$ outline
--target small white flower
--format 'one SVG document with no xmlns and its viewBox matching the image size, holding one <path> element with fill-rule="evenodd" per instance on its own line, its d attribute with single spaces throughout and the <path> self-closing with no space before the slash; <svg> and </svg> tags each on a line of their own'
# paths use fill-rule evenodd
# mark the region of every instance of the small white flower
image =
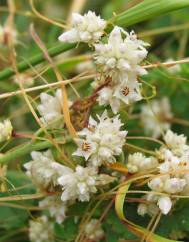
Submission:
<svg viewBox="0 0 189 242">
<path fill-rule="evenodd" d="M 129 33 L 125 32 L 121 27 L 115 26 L 109 36 L 108 43 L 104 44 L 100 43 L 101 44 L 95 44 L 95 49 L 96 53 L 95 54 L 96 64 L 101 67 L 102 71 L 108 76 L 112 77 L 114 83 L 120 83 L 123 81 L 127 82 L 129 79 L 129 74 L 134 73 L 138 75 L 146 73 L 145 70 L 140 67 L 139 64 L 147 55 L 147 51 L 144 47 L 146 44 L 142 41 L 138 40 L 134 32 Z M 122 34 L 126 36 L 123 40 Z"/>
<path fill-rule="evenodd" d="M 3 122 L 0 122 L 0 142 L 4 141 L 9 140 L 12 134 L 13 128 L 11 123 L 10 120 L 6 119 L 8 120 L 4 120 Z"/>
<path fill-rule="evenodd" d="M 133 81 L 132 83 L 131 79 L 129 82 L 123 82 L 119 85 L 118 85 L 107 87 L 102 88 L 98 93 L 98 97 L 97 100 L 100 106 L 109 105 L 110 105 L 111 108 L 113 113 L 116 114 L 117 114 L 120 108 L 122 103 L 123 103 L 126 105 L 130 105 L 134 103 L 135 102 L 142 100 L 142 96 L 140 90 L 141 84 L 137 81 Z"/>
<path fill-rule="evenodd" d="M 63 126 L 62 113 L 62 109 L 61 102 L 63 102 L 62 94 L 61 89 L 57 89 L 54 97 L 46 93 L 42 93 L 40 94 L 41 104 L 37 106 L 37 108 L 42 117 L 41 120 L 44 124 L 53 126 L 57 127 L 61 127 Z"/>
<path fill-rule="evenodd" d="M 47 197 L 39 202 L 39 207 L 49 210 L 50 216 L 55 218 L 57 223 L 61 224 L 64 220 L 66 217 L 67 205 L 65 202 L 61 201 L 59 197 L 57 196 L 51 196 Z"/>
<path fill-rule="evenodd" d="M 165 182 L 164 187 L 164 191 L 170 194 L 181 193 L 179 192 L 183 191 L 184 188 L 186 184 L 186 180 L 185 179 L 175 178 L 176 177 L 168 179 Z"/>
<path fill-rule="evenodd" d="M 172 203 L 171 199 L 167 196 L 163 196 L 159 198 L 158 201 L 158 206 L 163 214 L 165 215 L 168 214 L 172 207 Z"/>
<path fill-rule="evenodd" d="M 148 206 L 145 204 L 142 203 L 138 205 L 137 212 L 140 216 L 143 216 L 148 213 Z"/>
<path fill-rule="evenodd" d="M 63 42 L 73 43 L 76 42 L 82 42 L 93 43 L 99 41 L 99 40 L 102 36 L 104 34 L 104 30 L 106 26 L 106 21 L 105 21 L 98 16 L 93 12 L 89 11 L 89 12 L 83 15 L 83 16 L 77 13 L 73 13 L 72 16 L 72 28 L 61 35 L 59 36 L 59 40 Z"/>
<path fill-rule="evenodd" d="M 101 225 L 97 219 L 91 219 L 85 226 L 84 231 L 87 238 L 93 241 L 100 241 L 104 236 L 104 232 Z"/>
<path fill-rule="evenodd" d="M 166 178 L 166 176 L 162 176 L 160 177 L 156 177 L 154 178 L 150 181 L 148 183 L 149 189 L 150 187 L 153 191 L 162 192 L 164 189 L 164 182 Z"/>
<path fill-rule="evenodd" d="M 159 196 L 151 194 L 148 194 L 142 197 L 142 198 L 147 200 L 148 203 L 144 204 L 139 204 L 138 209 L 137 211 L 139 215 L 143 216 L 146 214 L 150 215 L 151 216 L 155 215 L 160 211 L 165 215 L 169 213 L 172 207 L 172 203 L 173 204 L 170 198 L 171 197 L 165 196 Z"/>
<path fill-rule="evenodd" d="M 179 158 L 173 154 L 173 152 L 171 150 L 164 146 L 161 146 L 159 150 L 156 151 L 156 153 L 158 157 L 160 160 L 164 160 L 164 161 L 173 163 L 178 164 L 179 162 Z"/>
<path fill-rule="evenodd" d="M 122 82 L 115 90 L 115 92 L 113 96 L 117 98 L 123 102 L 127 105 L 129 105 L 133 103 L 141 100 L 142 98 L 141 94 L 140 93 L 140 86 L 141 84 L 137 81 L 133 81 L 135 80 L 127 82 L 126 83 Z"/>
<path fill-rule="evenodd" d="M 145 194 L 142 198 L 148 203 L 140 203 L 138 206 L 137 212 L 140 216 L 144 216 L 145 214 L 149 214 L 147 215 L 152 216 L 156 215 L 159 211 L 159 207 L 157 206 L 158 196 L 155 195 L 151 193 L 150 193 L 146 195 Z"/>
<path fill-rule="evenodd" d="M 157 152 L 157 154 L 162 161 L 164 161 L 159 165 L 159 169 L 160 173 L 168 173 L 170 172 L 176 174 L 180 169 L 183 170 L 183 168 L 187 168 L 189 160 L 187 157 L 183 156 L 178 156 L 174 155 L 172 151 L 164 147 L 161 147 Z"/>
<path fill-rule="evenodd" d="M 184 152 L 189 150 L 189 146 L 186 143 L 187 139 L 183 134 L 179 135 L 175 133 L 170 130 L 168 130 L 165 135 L 164 138 L 165 141 L 167 145 L 175 155 L 182 155 L 183 153 Z"/>
<path fill-rule="evenodd" d="M 159 100 L 154 100 L 152 101 L 150 106 L 147 104 L 142 105 L 141 112 L 141 120 L 144 127 L 144 130 L 147 135 L 151 135 L 155 138 L 157 138 L 161 135 L 163 131 L 167 131 L 170 127 L 170 123 L 169 121 L 172 117 L 173 116 L 171 110 L 170 104 L 168 99 L 169 98 L 165 97 Z"/>
<path fill-rule="evenodd" d="M 64 172 L 64 166 L 60 165 L 59 163 L 55 162 L 51 152 L 52 151 L 48 150 L 45 152 L 38 152 L 34 151 L 30 154 L 33 160 L 29 162 L 24 164 L 24 166 L 26 170 L 26 174 L 32 179 L 33 183 L 37 185 L 39 188 L 51 191 L 55 188 L 54 187 L 58 185 L 57 180 L 57 179 L 61 174 L 63 170 Z"/>
<path fill-rule="evenodd" d="M 142 153 L 138 152 L 131 154 L 128 156 L 128 162 L 127 166 L 130 173 L 143 172 L 156 168 L 157 168 L 158 162 L 156 158 L 151 156 L 152 157 L 145 157 Z"/>
<path fill-rule="evenodd" d="M 148 201 L 150 202 L 154 202 L 152 203 L 157 202 L 158 198 L 159 198 L 158 195 L 157 195 L 153 193 L 149 193 L 142 198 L 144 198 Z"/>
<path fill-rule="evenodd" d="M 58 179 L 58 183 L 62 186 L 63 192 L 61 198 L 62 201 L 72 201 L 76 199 L 77 199 L 82 202 L 91 200 L 90 199 L 90 195 L 97 192 L 97 190 L 96 186 L 100 186 L 105 185 L 113 181 L 115 179 L 110 179 L 110 176 L 106 175 L 98 175 L 96 169 L 92 167 L 83 167 L 78 165 L 75 170 L 75 171 L 69 168 L 65 167 L 65 169 L 62 173 L 61 175 Z"/>
<path fill-rule="evenodd" d="M 141 84 L 137 81 L 137 76 L 146 74 L 147 73 L 144 68 L 139 65 L 141 61 L 145 58 L 147 54 L 147 50 L 145 49 L 146 43 L 140 40 L 138 40 L 134 32 L 129 33 L 125 32 L 121 27 L 115 26 L 110 35 L 107 43 L 103 43 L 95 44 L 95 53 L 94 57 L 97 65 L 104 74 L 105 77 L 111 77 L 111 82 L 108 87 L 103 88 L 99 93 L 98 101 L 100 105 L 105 105 L 110 104 L 113 112 L 118 113 L 121 103 L 122 102 L 128 105 L 134 102 L 141 100 L 142 98 L 140 91 Z M 123 34 L 126 38 L 121 38 Z"/>
<path fill-rule="evenodd" d="M 159 207 L 160 211 L 164 214 L 167 215 L 175 203 L 178 199 L 171 197 L 171 194 L 178 195 L 189 195 L 189 175 L 186 173 L 189 168 L 189 147 L 186 143 L 186 137 L 183 135 L 178 135 L 174 133 L 170 130 L 168 130 L 164 138 L 167 146 L 163 145 L 156 151 L 156 156 L 160 163 L 157 162 L 156 167 L 157 174 L 148 182 L 148 186 L 153 192 L 157 193 L 163 193 L 166 195 L 157 195 L 149 194 L 143 197 L 152 204 Z M 129 169 L 133 170 L 134 172 L 139 171 L 138 166 L 138 162 L 141 166 L 146 167 L 143 164 L 143 155 L 139 153 L 140 154 L 130 158 L 132 160 L 127 164 L 130 165 Z M 138 207 L 139 214 L 149 214 L 149 204 L 144 204 L 148 207 Z M 145 209 L 148 211 L 146 213 Z"/>
<path fill-rule="evenodd" d="M 54 235 L 54 229 L 53 224 L 49 222 L 47 217 L 46 216 L 42 216 L 35 220 L 31 220 L 29 224 L 29 237 L 31 242 L 54 242 L 54 238 L 53 233 Z"/>
<path fill-rule="evenodd" d="M 114 94 L 114 92 L 113 88 L 109 87 L 105 87 L 98 92 L 98 96 L 97 100 L 99 104 L 99 105 L 103 106 L 101 105 L 110 105 L 111 108 L 114 114 L 116 114 L 119 110 L 120 106 L 121 102 L 120 104 L 120 99 L 116 98 L 113 94 Z"/>
<path fill-rule="evenodd" d="M 127 134 L 127 131 L 120 131 L 122 124 L 118 116 L 113 118 L 109 118 L 106 110 L 101 116 L 97 116 L 99 121 L 98 124 L 94 119 L 90 118 L 88 128 L 83 129 L 78 135 L 83 137 L 83 139 L 75 139 L 79 147 L 73 155 L 81 156 L 85 157 L 85 160 L 89 161 L 90 164 L 94 166 L 99 166 L 103 163 L 111 163 L 116 162 L 115 156 L 120 155 L 122 151 L 122 147 L 125 142 L 125 138 Z"/>
<path fill-rule="evenodd" d="M 97 147 L 96 148 L 96 143 L 89 140 L 80 139 L 76 138 L 75 141 L 77 142 L 78 148 L 73 154 L 75 156 L 82 156 L 86 159 L 84 160 L 88 160 L 89 157 L 95 152 Z"/>
</svg>

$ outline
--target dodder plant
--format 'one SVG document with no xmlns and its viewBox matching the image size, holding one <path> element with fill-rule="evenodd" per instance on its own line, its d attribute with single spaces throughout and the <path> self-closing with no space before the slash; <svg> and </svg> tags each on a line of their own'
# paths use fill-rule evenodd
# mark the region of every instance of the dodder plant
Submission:
<svg viewBox="0 0 189 242">
<path fill-rule="evenodd" d="M 72 26 L 59 37 L 60 41 L 64 43 L 47 51 L 44 45 L 32 29 L 32 36 L 43 52 L 29 61 L 15 65 L 13 56 L 13 69 L 9 68 L 0 72 L 0 80 L 15 75 L 22 91 L 2 94 L 1 98 L 22 94 L 41 128 L 31 137 L 31 142 L 15 148 L 0 155 L 0 162 L 4 163 L 31 153 L 31 160 L 23 165 L 26 175 L 31 181 L 37 193 L 13 195 L 9 194 L 4 186 L 2 187 L 3 195 L 0 199 L 0 202 L 40 199 L 38 204 L 27 205 L 25 209 L 38 211 L 32 214 L 27 231 L 30 240 L 36 242 L 63 240 L 68 241 L 106 241 L 108 230 L 103 228 L 103 221 L 108 214 L 114 203 L 117 215 L 125 224 L 126 234 L 132 236 L 130 232 L 144 241 L 171 241 L 154 233 L 161 216 L 170 214 L 174 209 L 180 198 L 188 196 L 189 186 L 189 148 L 186 137 L 182 134 L 178 135 L 169 129 L 168 120 L 162 120 L 154 124 L 160 125 L 154 136 L 163 136 L 163 141 L 148 137 L 159 146 L 154 150 L 146 150 L 126 142 L 129 131 L 127 127 L 127 120 L 120 117 L 121 112 L 131 112 L 131 107 L 137 102 L 143 99 L 148 100 L 144 91 L 144 85 L 150 85 L 154 96 L 154 87 L 143 81 L 143 75 L 147 75 L 146 69 L 151 66 L 141 64 L 147 56 L 148 44 L 138 38 L 134 31 L 127 32 L 123 27 L 142 21 L 163 13 L 189 5 L 188 1 L 160 1 L 146 0 L 122 14 L 115 17 L 109 21 L 104 20 L 91 11 L 83 15 L 72 13 Z M 92 74 L 86 76 L 82 75 L 66 81 L 62 80 L 62 75 L 51 58 L 58 54 L 74 47 L 81 42 L 87 43 L 91 50 L 95 68 L 92 66 Z M 57 78 L 58 82 L 32 88 L 24 89 L 23 79 L 19 78 L 19 72 L 28 69 L 30 65 L 36 65 L 44 61 L 48 60 Z M 147 228 L 138 225 L 127 217 L 124 207 L 126 200 L 139 203 L 136 209 L 139 216 L 147 215 L 152 218 Z M 88 83 L 88 95 L 75 98 L 67 92 L 66 84 L 93 77 L 92 84 Z M 12 126 L 9 120 L 4 120 L 0 125 L 0 141 L 3 142 L 19 135 Z M 37 104 L 33 107 L 26 93 L 43 88 L 47 88 L 46 92 L 40 93 L 40 100 L 36 100 Z M 149 121 L 151 117 L 148 110 L 144 109 L 143 119 Z M 8 37 L 8 44 L 14 50 L 13 34 Z M 20 208 L 25 208 L 20 203 L 9 203 L 5 205 Z M 166 103 L 166 113 L 168 118 L 172 118 L 168 103 Z M 2 167 L 2 180 L 6 182 L 6 168 Z M 131 147 L 141 152 L 131 153 L 124 147 Z M 71 227 L 72 231 L 67 236 L 65 231 Z M 124 239 L 123 233 L 118 240 Z M 137 194 L 137 196 L 128 196 L 128 194 Z M 77 90 L 71 86 L 77 95 Z M 51 88 L 59 86 L 56 90 Z"/>
</svg>

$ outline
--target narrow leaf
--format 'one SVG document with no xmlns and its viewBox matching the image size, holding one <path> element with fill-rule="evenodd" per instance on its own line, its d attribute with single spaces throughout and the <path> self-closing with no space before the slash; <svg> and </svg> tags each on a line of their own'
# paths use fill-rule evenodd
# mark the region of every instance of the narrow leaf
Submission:
<svg viewBox="0 0 189 242">
<path fill-rule="evenodd" d="M 189 0 L 144 0 L 144 1 L 138 4 L 126 11 L 115 17 L 110 20 L 114 25 L 119 25 L 123 27 L 127 27 L 134 24 L 139 23 L 143 21 L 148 20 L 157 16 L 168 13 L 172 11 L 187 7 L 189 7 Z"/>
<path fill-rule="evenodd" d="M 128 227 L 136 236 L 141 237 L 144 235 L 148 234 L 150 231 L 127 220 L 124 214 L 124 205 L 127 192 L 131 184 L 129 183 L 122 186 L 118 189 L 117 194 L 115 200 L 115 209 L 117 214 L 120 219 L 126 222 Z M 153 233 L 152 233 L 149 239 L 150 239 L 150 242 L 178 242 L 180 241 L 171 240 L 167 239 Z"/>
</svg>

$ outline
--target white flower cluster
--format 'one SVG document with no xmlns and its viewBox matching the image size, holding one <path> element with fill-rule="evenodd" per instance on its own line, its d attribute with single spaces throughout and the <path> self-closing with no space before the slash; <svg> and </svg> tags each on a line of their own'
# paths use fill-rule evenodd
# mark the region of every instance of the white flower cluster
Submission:
<svg viewBox="0 0 189 242">
<path fill-rule="evenodd" d="M 62 173 L 61 177 L 58 178 L 58 183 L 62 186 L 63 192 L 61 198 L 62 201 L 72 201 L 76 199 L 77 199 L 82 202 L 91 200 L 90 199 L 90 195 L 97 192 L 97 187 L 99 186 L 103 186 L 110 183 L 116 180 L 108 175 L 102 174 L 98 174 L 97 170 L 93 167 L 83 167 L 78 165 L 75 170 L 75 171 L 67 167 L 64 168 L 66 169 Z"/>
<path fill-rule="evenodd" d="M 54 196 L 49 196 L 45 198 L 41 201 L 39 203 L 39 207 L 43 208 L 44 209 L 48 209 L 50 216 L 55 218 L 57 223 L 61 224 L 64 220 L 66 218 L 67 204 L 67 203 L 62 202 L 59 196 L 58 196 L 52 195 Z"/>
<path fill-rule="evenodd" d="M 189 151 L 189 146 L 187 144 L 187 138 L 183 134 L 179 135 L 178 135 L 170 130 L 168 130 L 164 138 L 166 144 L 173 154 L 179 156 L 179 157 L 185 154 Z M 187 155 L 184 159 L 188 159 Z"/>
<path fill-rule="evenodd" d="M 71 43 L 78 42 L 83 42 L 92 43 L 96 42 L 101 38 L 104 33 L 104 30 L 106 26 L 106 21 L 105 21 L 98 16 L 93 12 L 89 11 L 88 13 L 83 16 L 77 13 L 73 13 L 72 16 L 72 28 L 61 35 L 60 34 L 59 40 L 63 42 L 67 42 Z"/>
<path fill-rule="evenodd" d="M 49 125 L 53 127 L 61 127 L 63 126 L 62 113 L 62 108 L 61 104 L 63 101 L 61 89 L 57 89 L 55 95 L 55 96 L 50 95 L 46 93 L 42 93 L 40 94 L 41 104 L 37 106 L 37 108 L 42 117 L 41 116 L 41 120 L 44 124 Z"/>
<path fill-rule="evenodd" d="M 109 36 L 108 43 L 106 44 L 100 43 L 95 45 L 95 58 L 97 66 L 99 67 L 106 77 L 110 76 L 112 79 L 111 85 L 102 89 L 99 93 L 99 97 L 98 100 L 100 105 L 105 105 L 110 104 L 113 112 L 117 113 L 120 107 L 121 101 L 128 105 L 134 102 L 141 100 L 142 98 L 140 91 L 141 84 L 137 81 L 137 76 L 146 74 L 147 73 L 144 68 L 139 65 L 144 59 L 147 55 L 147 51 L 144 46 L 148 45 L 140 40 L 138 40 L 136 35 L 134 32 L 128 33 L 121 28 L 116 26 L 112 31 Z M 123 34 L 126 38 L 121 38 Z"/>
<path fill-rule="evenodd" d="M 149 157 L 144 156 L 142 153 L 136 152 L 138 153 L 130 154 L 128 157 L 128 162 L 127 164 L 128 170 L 130 173 L 143 172 L 149 171 L 154 169 L 157 168 L 158 162 L 158 160 L 154 157 L 153 156 Z"/>
<path fill-rule="evenodd" d="M 104 237 L 104 232 L 101 225 L 97 219 L 91 219 L 85 226 L 84 232 L 85 232 L 86 237 L 92 241 L 95 241 L 96 242 L 100 240 Z"/>
<path fill-rule="evenodd" d="M 167 214 L 170 210 L 172 206 L 172 202 L 169 196 L 158 196 L 153 194 L 149 194 L 142 197 L 142 198 L 146 200 L 146 203 L 143 203 L 139 204 L 137 211 L 138 214 L 142 216 L 143 216 L 146 214 L 150 215 L 151 216 L 156 215 L 160 210 L 163 214 Z"/>
<path fill-rule="evenodd" d="M 0 142 L 2 142 L 10 139 L 10 138 L 12 134 L 13 128 L 11 123 L 10 120 L 6 119 L 8 120 L 4 120 L 3 122 L 0 122 Z"/>
<path fill-rule="evenodd" d="M 148 186 L 153 192 L 144 196 L 148 203 L 146 204 L 140 204 L 138 208 L 138 214 L 144 215 L 145 213 L 152 214 L 152 210 L 157 211 L 159 208 L 163 214 L 168 214 L 171 209 L 173 205 L 177 200 L 176 195 L 189 195 L 189 173 L 187 172 L 189 169 L 189 146 L 186 144 L 187 140 L 184 135 L 178 135 L 174 133 L 170 130 L 168 130 L 164 138 L 166 145 L 161 147 L 156 151 L 157 155 L 156 156 L 159 162 L 156 166 L 157 174 L 148 182 Z M 162 193 L 162 195 L 157 195 L 157 193 Z M 171 195 L 175 195 L 174 199 Z M 145 165 L 142 169 L 145 170 Z M 153 208 L 156 207 L 156 210 Z"/>
<path fill-rule="evenodd" d="M 130 75 L 134 73 L 138 75 L 142 75 L 146 73 L 145 69 L 139 65 L 144 59 L 147 55 L 147 50 L 145 49 L 146 43 L 140 40 L 138 40 L 136 35 L 134 32 L 128 33 L 121 28 L 116 25 L 110 34 L 108 39 L 108 43 L 101 43 L 95 44 L 95 58 L 96 62 L 101 68 L 104 73 L 109 76 L 109 72 L 113 79 L 113 82 L 120 84 L 123 80 L 126 84 L 128 80 L 129 82 Z M 125 38 L 122 37 L 124 34 Z"/>
<path fill-rule="evenodd" d="M 53 191 L 54 187 L 58 185 L 57 179 L 61 176 L 62 172 L 64 172 L 64 166 L 60 165 L 59 163 L 55 162 L 51 152 L 52 151 L 48 150 L 45 152 L 38 152 L 32 151 L 31 156 L 33 160 L 29 162 L 24 164 L 25 170 L 26 168 L 26 173 L 32 180 L 35 185 L 39 188 L 43 190 Z"/>
<path fill-rule="evenodd" d="M 53 235 L 54 231 L 53 224 L 49 222 L 47 217 L 45 216 L 41 216 L 36 220 L 32 220 L 30 221 L 29 232 L 29 237 L 31 242 L 54 242 L 54 237 Z"/>
<path fill-rule="evenodd" d="M 65 213 L 69 204 L 75 202 L 76 199 L 83 202 L 85 201 L 89 201 L 91 194 L 96 193 L 98 188 L 106 185 L 114 181 L 115 178 L 105 174 L 98 174 L 96 167 L 83 167 L 78 165 L 74 170 L 66 166 L 60 164 L 54 161 L 51 151 L 47 150 L 46 152 L 32 152 L 31 155 L 33 160 L 23 165 L 26 169 L 26 174 L 31 178 L 33 182 L 39 189 L 51 192 L 60 191 L 61 187 L 63 191 L 61 198 L 56 196 L 51 196 L 47 197 L 39 203 L 39 206 L 45 209 L 45 208 L 49 210 L 50 215 L 56 219 L 57 223 L 62 223 L 65 218 Z"/>
<path fill-rule="evenodd" d="M 105 105 L 110 104 L 113 112 L 116 113 L 118 112 L 120 107 L 121 101 L 127 105 L 142 99 L 140 88 L 141 84 L 137 81 L 137 76 L 146 74 L 147 73 L 144 68 L 139 65 L 142 60 L 147 56 L 147 51 L 144 46 L 148 45 L 142 41 L 137 39 L 137 37 L 133 31 L 129 34 L 122 29 L 116 26 L 110 34 L 107 44 L 100 43 L 95 45 L 95 57 L 96 63 L 106 77 L 110 76 L 112 79 L 111 85 L 102 89 L 99 93 L 98 101 L 100 105 Z M 126 35 L 123 40 L 122 35 Z"/>
<path fill-rule="evenodd" d="M 144 60 L 148 53 L 145 48 L 148 44 L 140 40 L 138 40 L 136 35 L 133 30 L 129 33 L 117 26 L 115 26 L 109 36 L 107 43 L 100 42 L 100 39 L 106 26 L 106 22 L 98 17 L 90 11 L 83 16 L 77 14 L 73 14 L 73 28 L 70 30 L 62 34 L 59 38 L 60 41 L 69 42 L 79 42 L 81 41 L 93 44 L 95 49 L 94 58 L 100 74 L 104 74 L 100 81 L 97 80 L 93 87 L 102 84 L 107 77 L 111 77 L 111 82 L 105 87 L 100 90 L 98 94 L 98 101 L 100 105 L 110 105 L 114 114 L 119 111 L 122 102 L 128 105 L 134 102 L 141 100 L 142 96 L 140 91 L 141 83 L 137 81 L 138 76 L 146 74 L 146 70 L 139 65 Z"/>
<path fill-rule="evenodd" d="M 152 137 L 157 138 L 161 136 L 163 132 L 169 130 L 171 125 L 169 120 L 173 117 L 173 113 L 172 115 L 169 99 L 166 97 L 161 98 L 163 99 L 157 100 L 153 100 L 150 105 L 148 104 L 146 104 L 142 105 L 141 112 L 141 116 L 140 114 L 142 125 L 143 123 L 144 130 L 147 135 L 152 135 Z"/>
<path fill-rule="evenodd" d="M 89 162 L 89 164 L 96 167 L 100 166 L 104 163 L 112 163 L 116 162 L 115 156 L 121 155 L 123 144 L 124 146 L 126 136 L 128 131 L 121 131 L 122 124 L 118 116 L 113 118 L 109 118 L 106 109 L 101 117 L 97 115 L 99 122 L 95 121 L 92 117 L 90 117 L 88 127 L 79 132 L 78 135 L 82 137 L 81 139 L 76 139 L 79 148 L 72 154 L 78 156 L 84 156 L 85 160 Z"/>
</svg>

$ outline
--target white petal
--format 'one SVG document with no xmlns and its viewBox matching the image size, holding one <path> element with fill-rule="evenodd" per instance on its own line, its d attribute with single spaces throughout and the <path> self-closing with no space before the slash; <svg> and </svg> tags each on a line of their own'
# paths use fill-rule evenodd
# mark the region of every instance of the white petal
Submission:
<svg viewBox="0 0 189 242">
<path fill-rule="evenodd" d="M 74 43 L 80 41 L 80 38 L 79 38 L 77 30 L 73 28 L 74 29 L 68 30 L 70 31 L 65 32 L 58 37 L 58 40 L 62 42 Z"/>
<path fill-rule="evenodd" d="M 164 196 L 160 197 L 158 201 L 158 205 L 161 211 L 164 215 L 168 214 L 171 209 L 172 205 L 172 203 L 171 199 L 167 196 Z"/>
</svg>

